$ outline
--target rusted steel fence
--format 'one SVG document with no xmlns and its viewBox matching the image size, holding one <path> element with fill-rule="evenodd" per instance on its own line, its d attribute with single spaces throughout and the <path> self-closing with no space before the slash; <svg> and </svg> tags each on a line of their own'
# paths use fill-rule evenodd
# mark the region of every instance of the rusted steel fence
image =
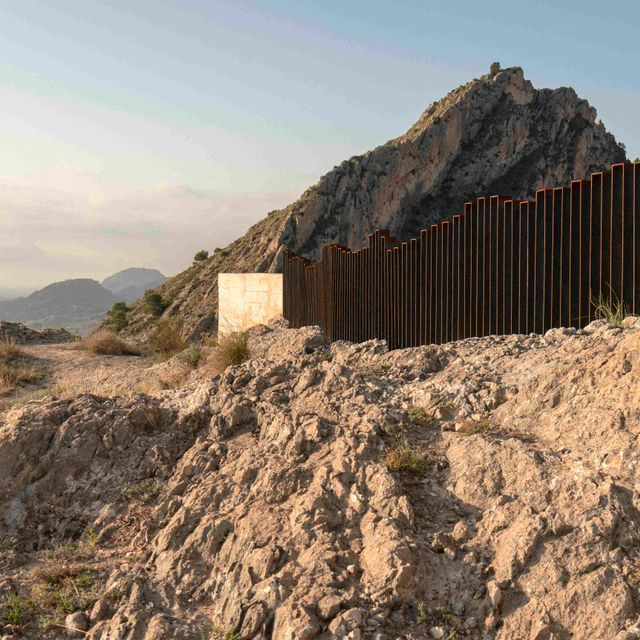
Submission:
<svg viewBox="0 0 640 640">
<path fill-rule="evenodd" d="M 569 326 L 582 327 L 594 319 L 596 300 L 623 304 L 629 312 L 640 313 L 640 163 L 612 165 L 610 172 L 594 173 L 589 180 L 574 180 L 568 188 L 538 190 L 534 201 L 520 201 L 500 196 L 482 197 L 464 205 L 464 213 L 420 232 L 420 236 L 401 243 L 382 229 L 370 235 L 368 247 L 354 251 L 335 244 L 324 246 L 318 264 L 284 251 L 284 315 L 292 327 L 319 325 L 329 340 L 364 341 L 373 338 L 385 338 L 392 349 L 495 334 L 543 332 L 554 327 Z"/>
</svg>

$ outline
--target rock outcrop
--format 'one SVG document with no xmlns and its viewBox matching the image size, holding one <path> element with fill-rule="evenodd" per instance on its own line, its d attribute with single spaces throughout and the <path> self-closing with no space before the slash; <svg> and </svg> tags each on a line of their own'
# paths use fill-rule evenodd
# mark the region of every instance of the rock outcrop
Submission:
<svg viewBox="0 0 640 640">
<path fill-rule="evenodd" d="M 6 341 L 13 342 L 17 344 L 43 344 L 64 343 L 74 341 L 74 336 L 63 328 L 32 329 L 20 323 L 13 323 L 0 320 L 0 341 Z"/>
<path fill-rule="evenodd" d="M 491 337 L 389 352 L 383 342 L 326 344 L 316 329 L 289 330 L 276 325 L 254 329 L 251 339 L 252 359 L 211 379 L 195 380 L 186 388 L 130 398 L 103 398 L 92 395 L 39 401 L 0 415 L 0 619 L 8 617 L 8 593 L 32 603 L 21 627 L 9 627 L 29 638 L 63 638 L 70 620 L 91 640 L 151 640 L 219 638 L 294 640 L 429 638 L 608 638 L 626 640 L 640 637 L 640 503 L 637 480 L 640 461 L 640 319 L 629 318 L 622 329 L 597 320 L 583 330 L 555 329 L 542 336 Z M 57 626 L 42 624 L 59 614 L 45 609 L 52 589 L 65 587 L 60 575 L 74 584 Z M 50 565 L 64 551 L 67 564 Z M 88 575 L 94 584 L 85 597 Z"/>
<path fill-rule="evenodd" d="M 596 118 L 596 110 L 569 88 L 535 90 L 518 66 L 471 81 L 430 106 L 407 133 L 364 154 L 342 162 L 286 209 L 272 212 L 240 239 L 174 278 L 157 289 L 170 304 L 165 315 L 184 319 L 186 333 L 195 334 L 215 328 L 217 305 L 216 274 L 220 271 L 279 271 L 281 246 L 316 260 L 323 244 L 333 242 L 353 247 L 364 245 L 368 232 L 385 227 L 403 239 L 462 210 L 463 203 L 478 196 L 498 194 L 530 199 L 538 188 L 568 185 L 571 179 L 584 178 L 625 159 L 625 152 Z M 139 304 L 133 312 L 130 331 L 142 331 L 150 323 Z"/>
</svg>

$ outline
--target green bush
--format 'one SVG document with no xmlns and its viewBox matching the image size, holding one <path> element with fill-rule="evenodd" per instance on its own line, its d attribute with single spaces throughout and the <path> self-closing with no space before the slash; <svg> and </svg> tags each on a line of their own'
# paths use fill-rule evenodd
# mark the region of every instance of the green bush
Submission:
<svg viewBox="0 0 640 640">
<path fill-rule="evenodd" d="M 209 256 L 208 251 L 204 250 L 200 250 L 194 255 L 193 262 L 195 263 L 200 262 L 206 260 Z"/>
<path fill-rule="evenodd" d="M 147 290 L 144 295 L 144 307 L 145 311 L 155 317 L 161 316 L 167 306 L 163 300 L 161 295 L 151 290 Z"/>
<path fill-rule="evenodd" d="M 220 373 L 230 366 L 240 364 L 249 359 L 250 354 L 248 344 L 248 337 L 246 332 L 241 332 L 220 333 L 215 343 L 214 347 L 209 357 L 209 361 L 213 369 L 214 373 Z"/>
<path fill-rule="evenodd" d="M 114 331 L 119 332 L 128 325 L 128 321 L 127 314 L 129 310 L 125 302 L 119 301 L 114 304 L 107 314 L 107 323 Z"/>
<path fill-rule="evenodd" d="M 491 77 L 498 73 L 501 69 L 501 65 L 500 62 L 496 61 L 491 63 L 489 72 L 490 72 Z"/>
</svg>

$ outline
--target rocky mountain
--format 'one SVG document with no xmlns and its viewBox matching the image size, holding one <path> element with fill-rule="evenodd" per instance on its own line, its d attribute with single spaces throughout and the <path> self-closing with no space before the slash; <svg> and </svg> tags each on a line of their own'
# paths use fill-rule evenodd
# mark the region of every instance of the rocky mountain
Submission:
<svg viewBox="0 0 640 640">
<path fill-rule="evenodd" d="M 326 344 L 316 328 L 289 330 L 277 325 L 254 328 L 249 341 L 252 358 L 213 377 L 195 372 L 186 386 L 149 395 L 136 393 L 105 397 L 93 393 L 46 398 L 0 413 L 0 631 L 7 637 L 47 640 L 84 636 L 87 640 L 244 640 L 547 639 L 559 638 L 632 640 L 640 637 L 640 501 L 638 490 L 640 419 L 640 320 L 628 317 L 619 329 L 599 319 L 582 330 L 555 328 L 543 336 L 499 336 L 387 352 L 384 342 Z M 126 386 L 126 370 L 113 361 L 108 369 Z"/>
<path fill-rule="evenodd" d="M 32 328 L 57 327 L 63 326 L 69 329 L 78 330 L 86 326 L 97 326 L 106 312 L 116 300 L 115 296 L 96 281 L 91 279 L 71 279 L 65 281 L 53 283 L 25 297 L 0 302 L 0 319 L 13 322 L 21 322 Z"/>
<path fill-rule="evenodd" d="M 131 303 L 143 296 L 145 290 L 156 287 L 163 283 L 167 278 L 161 272 L 156 269 L 136 268 L 128 268 L 110 276 L 103 280 L 101 284 L 106 289 L 114 294 L 117 299 L 127 303 Z"/>
<path fill-rule="evenodd" d="M 532 197 L 537 188 L 565 185 L 573 178 L 583 178 L 625 159 L 625 151 L 596 119 L 596 110 L 570 88 L 535 89 L 517 66 L 475 79 L 430 106 L 406 133 L 360 156 L 352 157 L 330 171 L 290 206 L 271 213 L 232 244 L 163 284 L 158 290 L 168 304 L 166 316 L 182 318 L 187 333 L 195 334 L 214 329 L 217 304 L 216 274 L 220 271 L 279 271 L 282 246 L 315 260 L 323 243 L 336 242 L 350 246 L 364 245 L 367 234 L 378 228 L 388 228 L 400 238 L 408 238 L 429 225 L 462 210 L 463 202 L 484 194 L 502 194 L 520 198 Z M 130 321 L 131 332 L 144 331 L 151 321 L 138 305 Z"/>
</svg>

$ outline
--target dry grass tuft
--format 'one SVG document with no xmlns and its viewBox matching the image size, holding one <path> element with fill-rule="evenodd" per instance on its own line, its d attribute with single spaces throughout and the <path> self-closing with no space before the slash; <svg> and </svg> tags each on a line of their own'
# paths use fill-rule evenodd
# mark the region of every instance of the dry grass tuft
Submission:
<svg viewBox="0 0 640 640">
<path fill-rule="evenodd" d="M 246 332 L 239 331 L 223 334 L 219 334 L 218 339 L 212 344 L 212 348 L 207 359 L 208 368 L 215 374 L 221 373 L 230 366 L 241 364 L 250 358 L 250 354 L 248 344 L 248 336 Z"/>
<path fill-rule="evenodd" d="M 0 340 L 0 359 L 9 360 L 25 359 L 29 356 L 22 348 L 13 341 L 5 338 L 4 340 Z"/>
<path fill-rule="evenodd" d="M 148 340 L 149 347 L 155 352 L 166 358 L 169 358 L 185 349 L 185 343 L 181 333 L 182 327 L 180 322 L 164 319 L 160 319 L 157 323 L 155 330 L 150 336 Z"/>
<path fill-rule="evenodd" d="M 137 356 L 141 355 L 141 351 L 138 347 L 127 342 L 111 331 L 102 329 L 96 332 L 84 339 L 74 345 L 74 348 L 89 351 L 97 355 L 132 355 Z"/>
<path fill-rule="evenodd" d="M 43 370 L 37 367 L 32 364 L 33 360 L 28 353 L 15 343 L 7 340 L 2 340 L 0 343 L 0 396 L 9 393 L 17 387 L 27 385 L 41 380 L 44 376 Z"/>
</svg>

